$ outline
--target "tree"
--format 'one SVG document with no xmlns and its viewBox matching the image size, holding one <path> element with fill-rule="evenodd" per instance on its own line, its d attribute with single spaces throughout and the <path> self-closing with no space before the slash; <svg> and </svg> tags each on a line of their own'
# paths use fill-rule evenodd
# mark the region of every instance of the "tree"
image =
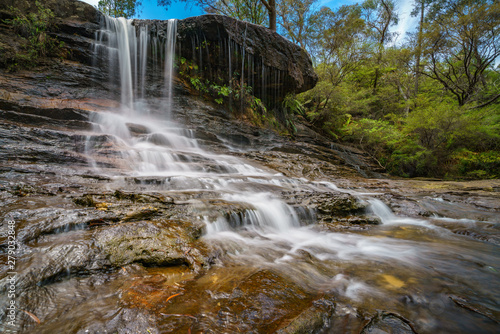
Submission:
<svg viewBox="0 0 500 334">
<path fill-rule="evenodd" d="M 242 20 L 261 25 L 265 23 L 264 15 L 267 11 L 269 29 L 273 31 L 277 31 L 277 21 L 276 0 L 179 0 L 185 2 L 190 2 L 196 4 L 208 13 L 219 14 L 233 17 Z M 173 0 L 157 0 L 158 6 L 169 7 Z"/>
<path fill-rule="evenodd" d="M 319 16 L 318 16 L 314 6 L 317 2 L 317 0 L 305 0 L 301 1 L 293 0 L 281 0 L 278 5 L 279 22 L 283 30 L 283 34 L 293 42 L 299 45 L 305 49 L 308 49 L 308 45 L 312 42 L 314 35 L 318 33 L 320 27 L 317 26 Z"/>
<path fill-rule="evenodd" d="M 423 32 L 425 20 L 425 13 L 426 9 L 434 0 L 415 0 L 415 6 L 411 14 L 413 16 L 419 15 L 419 28 L 417 38 L 417 44 L 415 52 L 415 57 L 416 61 L 415 68 L 415 86 L 414 91 L 415 97 L 418 93 L 419 89 L 419 80 L 420 72 L 422 71 L 421 66 L 422 47 L 423 39 Z"/>
<path fill-rule="evenodd" d="M 426 44 L 425 53 L 428 59 L 423 74 L 439 82 L 450 92 L 454 95 L 460 106 L 476 101 L 482 106 L 492 103 L 500 97 L 500 91 L 497 86 L 492 92 L 488 92 L 488 83 L 485 77 L 485 73 L 492 68 L 493 63 L 500 55 L 500 2 L 493 0 L 442 0 L 433 4 L 429 14 L 429 22 L 426 26 L 425 33 Z"/>
<path fill-rule="evenodd" d="M 381 75 L 380 67 L 386 42 L 390 42 L 394 34 L 389 31 L 389 28 L 393 25 L 397 24 L 398 20 L 398 16 L 395 10 L 395 6 L 393 0 L 367 0 L 362 4 L 363 14 L 366 24 L 369 29 L 369 33 L 376 42 L 375 70 L 374 74 L 373 87 L 374 92 L 376 92 L 379 79 Z"/>
<path fill-rule="evenodd" d="M 392 47 L 387 50 L 386 61 L 390 69 L 384 76 L 383 79 L 386 83 L 393 85 L 404 101 L 400 101 L 404 104 L 404 114 L 406 118 L 409 114 L 410 108 L 410 101 L 414 93 L 415 80 L 413 63 L 414 53 L 410 46 L 406 47 L 402 46 L 403 47 Z"/>
<path fill-rule="evenodd" d="M 138 7 L 142 5 L 142 0 L 100 0 L 98 4 L 98 9 L 104 13 L 110 16 L 115 17 L 122 17 L 129 18 L 134 16 L 137 12 Z"/>
<path fill-rule="evenodd" d="M 323 7 L 319 14 L 322 26 L 317 28 L 323 33 L 316 36 L 318 49 L 315 54 L 316 59 L 325 66 L 325 71 L 331 84 L 335 86 L 339 85 L 349 74 L 363 64 L 363 60 L 367 58 L 368 46 L 364 41 L 365 22 L 361 17 L 361 7 L 357 5 L 350 6 L 343 6 L 335 12 L 329 8 Z"/>
</svg>

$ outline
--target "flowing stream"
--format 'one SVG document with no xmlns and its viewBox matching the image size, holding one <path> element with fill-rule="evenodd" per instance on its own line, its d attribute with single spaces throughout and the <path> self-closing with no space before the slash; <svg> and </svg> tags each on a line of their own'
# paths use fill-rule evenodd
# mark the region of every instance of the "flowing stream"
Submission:
<svg viewBox="0 0 500 334">
<path fill-rule="evenodd" d="M 144 112 L 144 108 L 137 108 L 140 87 L 134 86 L 135 81 L 144 84 L 145 68 L 137 66 L 137 59 L 144 59 L 146 45 L 142 32 L 137 42 L 135 29 L 126 21 L 109 19 L 102 34 L 108 34 L 108 49 L 118 49 L 110 53 L 110 63 L 119 59 L 123 112 L 119 114 L 101 114 L 94 120 L 102 133 L 112 135 L 129 165 L 131 175 L 163 177 L 171 178 L 169 191 L 215 191 L 219 198 L 230 203 L 243 203 L 248 209 L 242 214 L 223 217 L 202 217 L 207 225 L 205 238 L 222 248 L 228 253 L 233 266 L 244 267 L 268 267 L 278 271 L 312 291 L 334 291 L 347 301 L 360 304 L 371 303 L 378 299 L 389 305 L 399 304 L 402 298 L 407 298 L 408 307 L 415 309 L 420 327 L 431 332 L 460 327 L 469 321 L 450 310 L 454 302 L 445 296 L 444 290 L 470 289 L 472 285 L 480 286 L 473 298 L 498 302 L 498 259 L 491 251 L 491 246 L 473 242 L 465 247 L 457 237 L 428 219 L 415 219 L 397 216 L 381 201 L 361 193 L 349 192 L 360 200 L 370 203 L 367 208 L 382 221 L 381 227 L 366 233 L 331 233 L 314 229 L 315 213 L 306 207 L 292 207 L 276 196 L 276 189 L 328 192 L 340 190 L 332 184 L 313 183 L 303 179 L 288 179 L 278 173 L 260 168 L 235 157 L 207 152 L 201 149 L 189 130 L 172 121 L 175 110 L 172 106 L 176 21 L 171 19 L 168 24 L 168 35 L 165 44 L 165 102 L 161 114 L 153 115 Z M 138 138 L 131 135 L 126 124 L 135 124 L 148 129 L 148 134 Z M 402 290 L 408 290 L 406 297 L 398 296 Z M 304 253 L 312 260 L 304 262 Z M 496 311 L 498 305 L 487 304 Z"/>
<path fill-rule="evenodd" d="M 215 153 L 203 149 L 192 131 L 176 121 L 176 106 L 174 93 L 176 20 L 169 20 L 167 36 L 154 36 L 145 25 L 137 28 L 128 20 L 107 18 L 96 41 L 95 53 L 108 55 L 111 80 L 119 80 L 121 105 L 115 112 L 100 112 L 93 115 L 94 130 L 86 138 L 85 153 L 96 175 L 104 175 L 112 180 L 107 187 L 111 190 L 126 190 L 128 179 L 147 193 L 184 194 L 206 226 L 202 240 L 225 255 L 207 274 L 190 285 L 190 296 L 200 296 L 199 300 L 191 299 L 176 307 L 174 316 L 186 314 L 197 318 L 197 329 L 218 328 L 230 333 L 239 328 L 238 313 L 248 314 L 236 308 L 209 313 L 233 295 L 220 287 L 242 280 L 255 269 L 276 273 L 298 287 L 304 296 L 297 299 L 297 305 L 311 296 L 334 295 L 337 306 L 335 313 L 339 318 L 356 323 L 355 310 L 379 311 L 388 310 L 409 319 L 413 329 L 426 333 L 467 333 L 494 332 L 498 329 L 500 291 L 498 287 L 500 266 L 497 245 L 481 242 L 451 233 L 447 226 L 451 224 L 471 224 L 498 229 L 499 221 L 489 218 L 483 221 L 451 219 L 446 217 L 412 218 L 397 216 L 375 194 L 338 188 L 333 183 L 286 177 L 279 172 L 257 165 L 231 154 Z M 86 293 L 95 296 L 82 303 L 82 309 L 91 308 L 95 311 L 90 317 L 81 310 L 72 314 L 57 313 L 60 319 L 51 323 L 44 331 L 66 329 L 74 319 L 90 318 L 81 326 L 89 332 L 97 332 L 90 323 L 101 323 L 111 319 L 116 303 L 115 289 L 123 296 L 123 278 L 116 273 L 107 278 L 96 279 L 90 293 L 77 288 L 83 281 L 76 283 L 65 281 L 56 287 L 35 292 L 31 295 L 48 299 L 48 308 L 53 310 Z M 340 193 L 354 196 L 380 224 L 368 229 L 331 230 L 317 226 L 317 211 L 300 202 L 294 205 L 280 195 L 293 192 L 316 193 L 329 197 Z M 163 97 L 149 100 L 145 87 L 151 71 L 163 74 Z M 194 279 L 189 273 L 170 268 L 160 269 L 146 268 L 148 275 L 161 272 L 171 287 L 181 277 Z M 254 295 L 264 317 L 278 307 L 257 292 L 247 292 Z M 237 208 L 232 213 L 222 214 L 206 204 L 208 200 Z M 247 317 L 244 324 L 257 326 L 256 332 L 270 331 L 255 318 Z M 365 324 L 336 331 L 337 323 L 329 321 L 330 332 L 358 331 Z M 165 315 L 164 323 L 158 325 L 162 332 L 176 332 Z M 79 230 L 75 228 L 68 237 L 79 241 Z M 387 328 L 380 327 L 368 332 L 379 333 L 392 332 Z M 220 312 L 224 312 L 228 323 L 221 323 Z M 208 290 L 211 302 L 203 299 Z"/>
</svg>

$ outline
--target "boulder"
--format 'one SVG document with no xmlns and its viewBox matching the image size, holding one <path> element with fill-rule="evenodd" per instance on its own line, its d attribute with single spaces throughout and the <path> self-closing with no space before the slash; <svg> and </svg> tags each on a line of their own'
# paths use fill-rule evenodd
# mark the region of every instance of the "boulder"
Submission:
<svg viewBox="0 0 500 334">
<path fill-rule="evenodd" d="M 313 69 L 311 59 L 304 49 L 292 43 L 280 35 L 264 27 L 221 15 L 203 15 L 178 21 L 178 39 L 181 49 L 180 54 L 189 59 L 197 59 L 203 67 L 202 70 L 212 71 L 209 75 L 227 72 L 229 64 L 231 72 L 243 73 L 244 81 L 253 86 L 253 92 L 264 95 L 269 94 L 277 95 L 279 99 L 291 92 L 298 93 L 306 91 L 314 87 L 319 79 Z M 262 96 L 264 100 L 268 96 Z"/>
<path fill-rule="evenodd" d="M 319 79 L 314 71 L 311 58 L 305 50 L 282 36 L 264 27 L 221 15 L 208 14 L 184 19 L 177 22 L 177 33 L 176 54 L 191 65 L 197 69 L 188 74 L 199 76 L 205 81 L 237 88 L 243 84 L 251 88 L 252 94 L 262 100 L 267 107 L 272 108 L 280 106 L 285 96 L 291 93 L 298 93 L 306 91 L 314 87 Z M 165 39 L 168 34 L 168 21 L 152 20 L 135 20 L 133 24 L 137 26 L 148 26 L 148 32 L 153 37 Z"/>
</svg>

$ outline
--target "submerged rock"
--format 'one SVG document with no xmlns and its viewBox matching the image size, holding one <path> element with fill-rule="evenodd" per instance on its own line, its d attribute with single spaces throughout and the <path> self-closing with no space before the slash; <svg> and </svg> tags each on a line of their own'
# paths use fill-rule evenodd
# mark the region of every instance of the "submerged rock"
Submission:
<svg viewBox="0 0 500 334">
<path fill-rule="evenodd" d="M 97 245 L 106 255 L 109 261 L 112 266 L 119 267 L 134 263 L 138 263 L 148 266 L 173 266 L 185 264 L 195 270 L 200 270 L 203 265 L 208 265 L 207 254 L 202 254 L 197 246 L 201 241 L 196 241 L 197 237 L 201 234 L 187 222 L 169 221 L 143 221 L 120 224 L 99 231 L 95 236 Z"/>
<path fill-rule="evenodd" d="M 398 315 L 393 313 L 381 312 L 371 319 L 369 323 L 365 326 L 361 332 L 363 334 L 380 334 L 384 333 L 405 334 L 415 334 L 412 324 L 406 319 Z"/>
<path fill-rule="evenodd" d="M 335 309 L 335 305 L 330 301 L 324 298 L 313 302 L 313 305 L 301 313 L 287 325 L 276 332 L 279 334 L 295 334 L 318 333 L 329 327 L 331 318 Z"/>
</svg>

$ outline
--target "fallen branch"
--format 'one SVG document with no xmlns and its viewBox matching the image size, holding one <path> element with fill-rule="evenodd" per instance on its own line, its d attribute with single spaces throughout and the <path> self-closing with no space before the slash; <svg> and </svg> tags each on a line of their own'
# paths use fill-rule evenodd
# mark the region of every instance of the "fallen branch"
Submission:
<svg viewBox="0 0 500 334">
<path fill-rule="evenodd" d="M 181 295 L 181 293 L 176 293 L 178 294 L 175 294 L 167 298 L 165 302 L 167 302 L 171 299 L 179 295 Z"/>
<path fill-rule="evenodd" d="M 25 310 L 19 309 L 21 311 L 25 313 L 33 320 L 39 324 L 41 324 L 41 322 L 39 318 L 37 316 L 30 312 Z"/>
</svg>

